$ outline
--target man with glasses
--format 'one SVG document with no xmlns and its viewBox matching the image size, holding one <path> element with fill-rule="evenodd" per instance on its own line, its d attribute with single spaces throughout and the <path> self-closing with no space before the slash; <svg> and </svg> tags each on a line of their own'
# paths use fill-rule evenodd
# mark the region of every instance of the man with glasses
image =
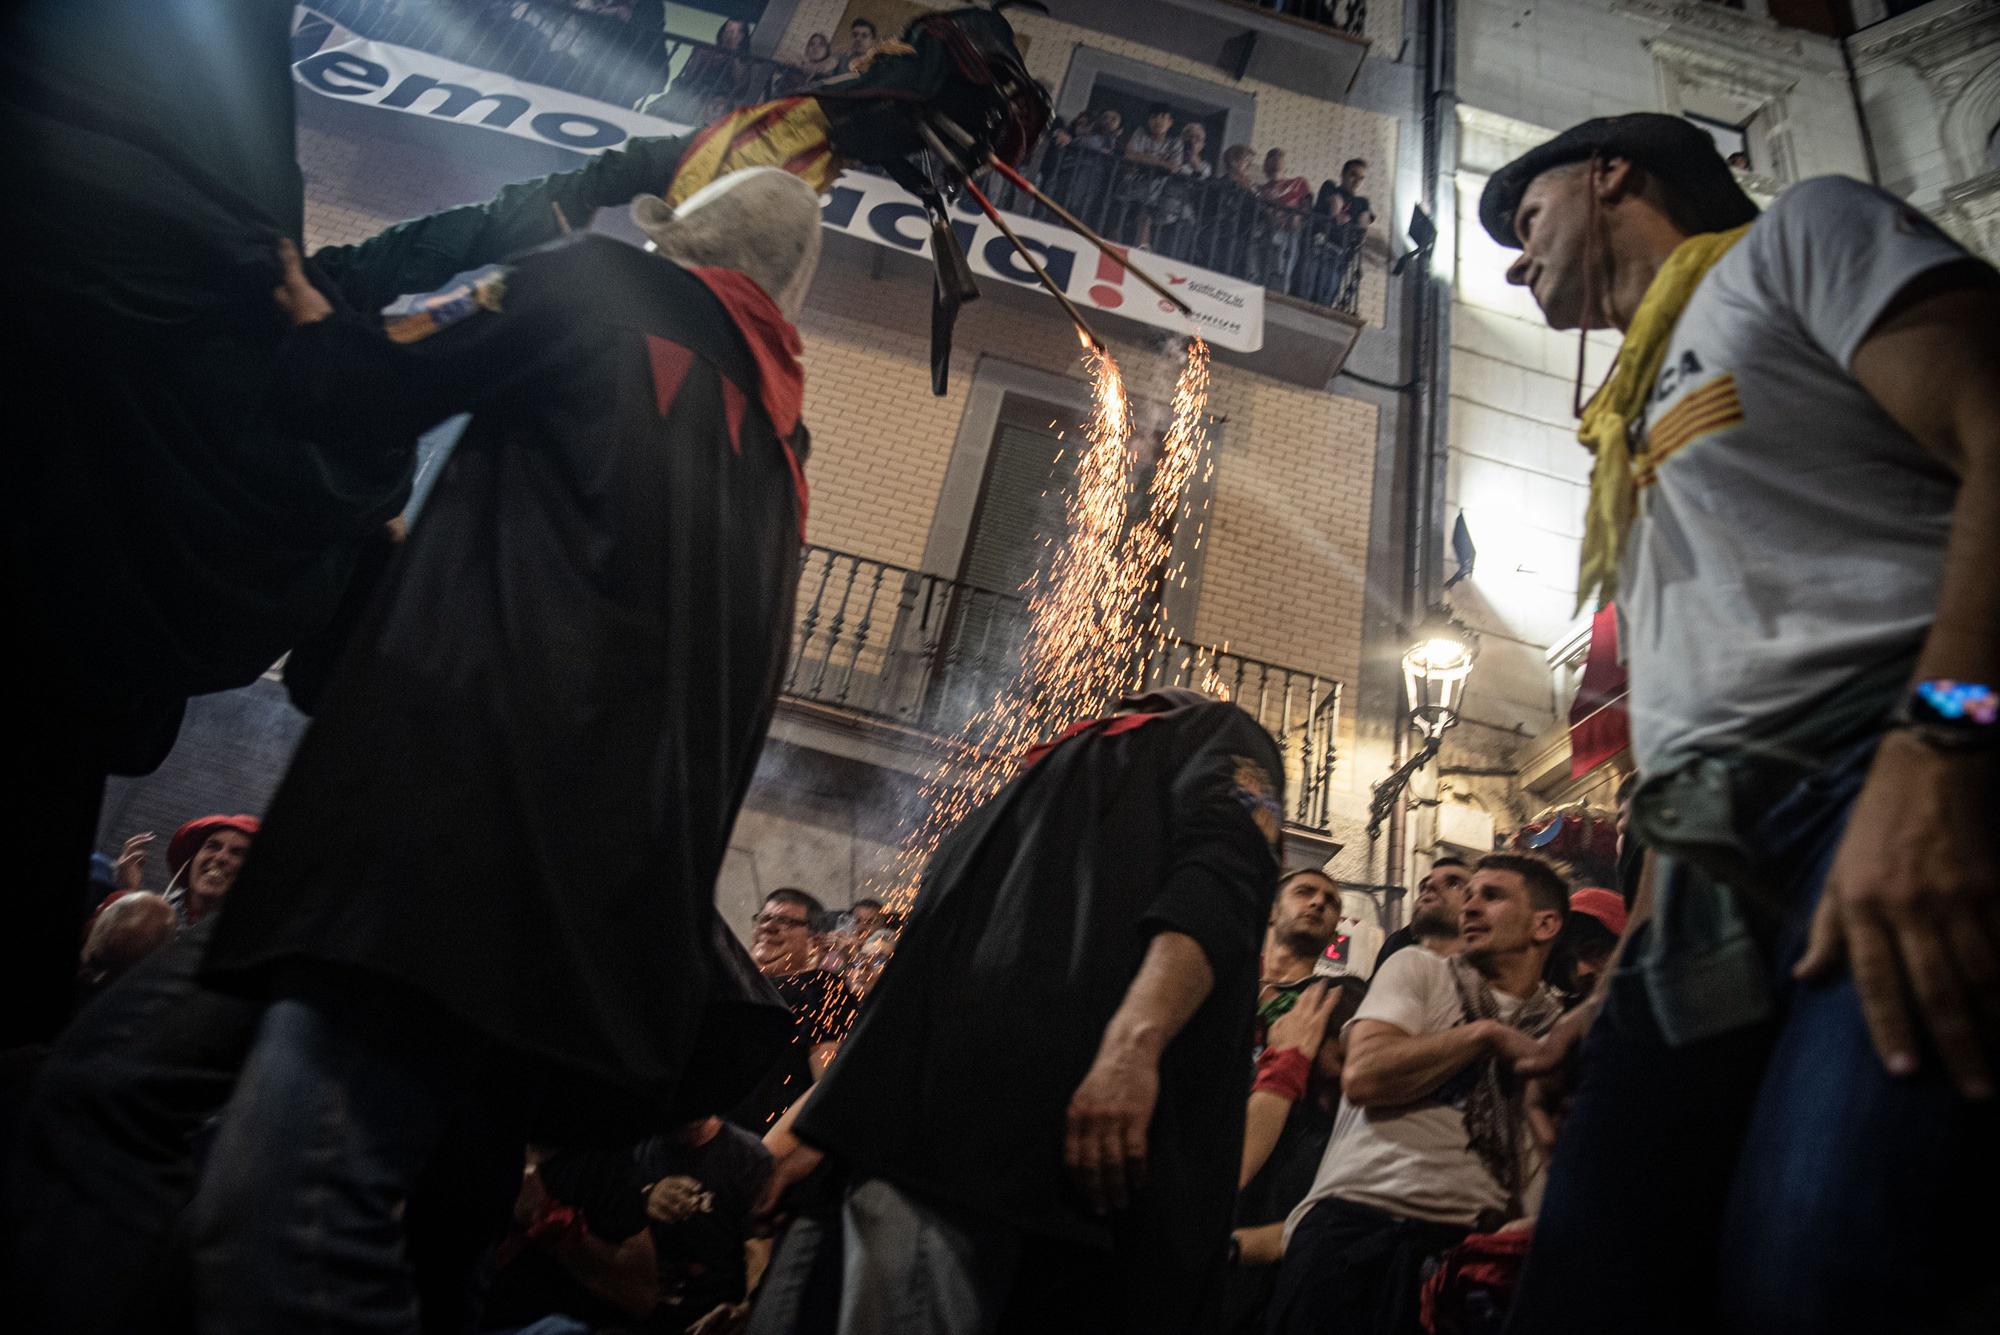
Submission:
<svg viewBox="0 0 2000 1335">
<path fill-rule="evenodd" d="M 761 1135 L 820 1076 L 853 1019 L 858 1001 L 837 975 L 819 966 L 815 946 L 818 927 L 826 912 L 818 899 L 798 888 L 780 887 L 767 896 L 762 910 L 752 919 L 751 957 L 790 1007 L 794 1018 L 793 1040 L 780 1061 L 730 1114 L 731 1120 Z"/>
</svg>

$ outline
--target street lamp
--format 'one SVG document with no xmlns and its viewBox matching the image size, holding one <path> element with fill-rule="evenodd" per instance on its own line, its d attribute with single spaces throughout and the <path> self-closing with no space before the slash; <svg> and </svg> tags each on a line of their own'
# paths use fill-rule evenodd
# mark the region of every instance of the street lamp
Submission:
<svg viewBox="0 0 2000 1335">
<path fill-rule="evenodd" d="M 1444 733 L 1459 721 L 1466 683 L 1477 655 L 1477 637 L 1444 606 L 1433 607 L 1417 626 L 1412 644 L 1402 657 L 1406 715 L 1412 728 L 1424 739 L 1422 747 L 1374 788 L 1368 834 L 1374 838 L 1414 774 L 1438 753 Z"/>
</svg>

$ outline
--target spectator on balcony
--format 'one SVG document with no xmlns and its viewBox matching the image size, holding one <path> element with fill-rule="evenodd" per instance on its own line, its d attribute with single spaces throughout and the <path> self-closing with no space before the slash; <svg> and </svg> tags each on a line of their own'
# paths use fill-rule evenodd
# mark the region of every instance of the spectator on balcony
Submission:
<svg viewBox="0 0 2000 1335">
<path fill-rule="evenodd" d="M 1181 142 L 1172 134 L 1173 110 L 1163 103 L 1149 106 L 1144 127 L 1128 137 L 1122 153 L 1121 182 L 1116 194 L 1119 210 L 1118 238 L 1146 248 L 1151 244 L 1153 230 L 1162 221 L 1167 179 L 1181 165 Z"/>
<path fill-rule="evenodd" d="M 1359 192 L 1365 181 L 1368 164 L 1357 157 L 1344 163 L 1339 181 L 1324 181 L 1315 203 L 1312 242 L 1318 252 L 1310 297 L 1316 304 L 1351 309 L 1359 274 L 1359 259 L 1367 230 L 1376 219 L 1370 200 Z"/>
<path fill-rule="evenodd" d="M 800 889 L 785 887 L 773 890 L 752 922 L 751 957 L 792 1011 L 794 1022 L 790 1043 L 782 1058 L 730 1113 L 731 1120 L 760 1136 L 821 1076 L 854 1018 L 857 1001 L 836 973 L 820 966 L 818 930 L 826 910 L 817 898 Z"/>
<path fill-rule="evenodd" d="M 836 63 L 834 71 L 835 76 L 853 73 L 858 63 L 865 61 L 874 51 L 879 41 L 878 31 L 874 22 L 866 17 L 857 17 L 850 23 L 850 40 L 848 49 Z"/>
<path fill-rule="evenodd" d="M 712 45 L 695 45 L 684 65 L 663 94 L 644 100 L 639 110 L 681 124 L 703 126 L 750 98 L 753 63 L 747 49 L 754 25 L 733 18 L 722 23 Z"/>
<path fill-rule="evenodd" d="M 1112 154 L 1118 151 L 1123 133 L 1122 114 L 1115 108 L 1104 108 L 1096 114 L 1095 122 L 1078 140 L 1080 145 L 1089 150 L 1106 154 Z"/>
<path fill-rule="evenodd" d="M 1204 185 L 1214 174 L 1206 150 L 1206 128 L 1200 121 L 1190 121 L 1183 127 L 1178 139 L 1177 162 L 1161 203 L 1159 233 L 1155 238 L 1155 249 L 1176 258 L 1187 258 L 1200 225 L 1200 214 L 1210 194 Z"/>
<path fill-rule="evenodd" d="M 1237 277 L 1252 277 L 1260 210 L 1251 165 L 1256 153 L 1250 145 L 1238 144 L 1225 149 L 1221 156 L 1222 171 L 1216 187 L 1209 192 L 1210 215 L 1200 223 L 1200 232 L 1193 259 L 1206 266 Z"/>
<path fill-rule="evenodd" d="M 1026 1329 L 1170 1332 L 1191 1328 L 1199 1295 L 1223 1257 L 1240 1158 L 1259 943 L 1270 912 L 1282 815 L 1282 761 L 1273 742 L 1242 709 L 1180 689 L 1141 695 L 1028 755 L 1014 780 L 957 828 L 930 863 L 896 962 L 797 1121 L 798 1135 L 850 1171 L 842 1334 L 993 1329 L 1003 1308 Z"/>
<path fill-rule="evenodd" d="M 1525 855 L 1492 854 L 1476 863 L 1462 916 L 1460 955 L 1448 960 L 1425 950 L 1405 950 L 1387 961 L 1347 1029 L 1341 1107 L 1313 1187 L 1290 1218 L 1270 1319 L 1271 1335 L 1314 1335 L 1332 1328 L 1375 1335 L 1414 1335 L 1422 1266 L 1469 1234 L 1523 1216 L 1538 1165 L 1511 1072 L 1511 1062 L 1536 1050 L 1535 1040 L 1561 1016 L 1561 996 L 1541 979 L 1566 909 L 1569 886 L 1547 862 Z"/>
<path fill-rule="evenodd" d="M 1283 148 L 1271 148 L 1263 160 L 1264 179 L 1255 192 L 1262 208 L 1259 226 L 1261 243 L 1256 278 L 1265 287 L 1278 292 L 1287 292 L 1298 260 L 1305 221 L 1306 209 L 1312 198 L 1311 187 L 1303 176 L 1285 176 L 1286 154 Z"/>
<path fill-rule="evenodd" d="M 1112 226 L 1107 216 L 1112 210 L 1106 196 L 1113 170 L 1112 155 L 1117 152 L 1122 124 L 1120 113 L 1112 108 L 1081 112 L 1071 126 L 1071 144 L 1061 153 L 1056 171 L 1057 185 L 1043 188 L 1086 222 L 1104 230 Z"/>
<path fill-rule="evenodd" d="M 778 66 L 771 75 L 767 96 L 773 98 L 796 94 L 835 74 L 839 64 L 832 55 L 829 37 L 823 33 L 812 33 L 806 40 L 803 59 L 797 64 Z"/>
<path fill-rule="evenodd" d="M 840 61 L 832 55 L 830 37 L 823 33 L 812 33 L 806 40 L 803 60 L 800 67 L 804 70 L 810 80 L 816 81 L 830 77 L 839 71 Z"/>
</svg>

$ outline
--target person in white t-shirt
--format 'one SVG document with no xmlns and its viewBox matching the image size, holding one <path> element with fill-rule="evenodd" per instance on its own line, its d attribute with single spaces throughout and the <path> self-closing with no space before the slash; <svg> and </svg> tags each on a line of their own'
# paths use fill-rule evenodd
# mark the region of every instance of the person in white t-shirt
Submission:
<svg viewBox="0 0 2000 1335">
<path fill-rule="evenodd" d="M 1268 1314 L 1270 1335 L 1415 1335 L 1422 1265 L 1478 1228 L 1490 1229 L 1526 1213 L 1539 1157 L 1523 1121 L 1511 1064 L 1531 1051 L 1561 1013 L 1561 997 L 1541 976 L 1566 910 L 1569 885 L 1551 864 L 1528 854 L 1491 854 L 1476 863 L 1460 915 L 1461 951 L 1450 958 L 1422 949 L 1400 951 L 1383 965 L 1347 1029 L 1341 1106 L 1313 1188 L 1287 1221 L 1285 1254 Z"/>
<path fill-rule="evenodd" d="M 2000 1330 L 2000 1281 L 1979 1228 L 2000 1170 L 1994 1070 L 2000 1035 L 2000 823 L 1992 820 L 2000 744 L 2000 279 L 1915 210 L 1875 187 L 1833 176 L 1795 184 L 1760 216 L 1702 130 L 1675 116 L 1639 113 L 1582 123 L 1493 174 L 1479 216 L 1554 329 L 1620 329 L 1618 363 L 1586 408 L 1579 437 L 1594 456 L 1580 592 L 1616 598 L 1629 667 L 1633 752 L 1641 773 L 1631 821 L 1649 856 L 1611 980 L 1523 1065 L 1553 1107 L 1570 1097 L 1509 1335 Z"/>
</svg>

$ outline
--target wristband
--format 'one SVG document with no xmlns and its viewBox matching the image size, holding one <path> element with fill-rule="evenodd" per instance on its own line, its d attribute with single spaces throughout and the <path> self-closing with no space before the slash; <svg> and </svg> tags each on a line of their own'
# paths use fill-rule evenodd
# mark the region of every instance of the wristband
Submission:
<svg viewBox="0 0 2000 1335">
<path fill-rule="evenodd" d="M 1261 1091 L 1271 1093 L 1291 1102 L 1297 1102 L 1303 1097 L 1312 1064 L 1306 1054 L 1296 1049 L 1267 1048 L 1259 1058 L 1253 1092 Z"/>
</svg>

